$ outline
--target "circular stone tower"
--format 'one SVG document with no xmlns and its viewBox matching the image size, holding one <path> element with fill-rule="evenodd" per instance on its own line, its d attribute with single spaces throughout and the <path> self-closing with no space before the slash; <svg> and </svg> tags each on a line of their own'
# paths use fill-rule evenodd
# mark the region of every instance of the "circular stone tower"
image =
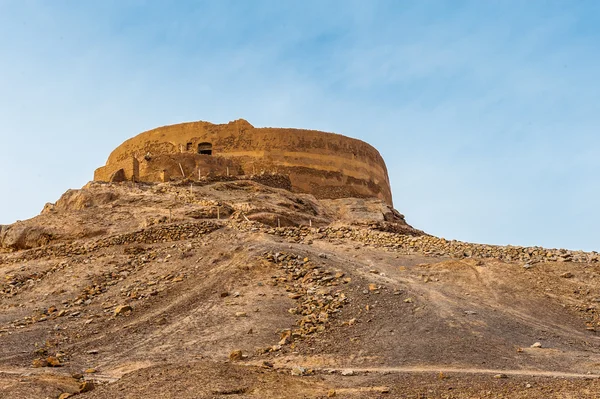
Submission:
<svg viewBox="0 0 600 399">
<path fill-rule="evenodd" d="M 185 178 L 194 180 L 206 175 L 250 175 L 264 173 L 277 173 L 289 176 L 292 186 L 292 191 L 312 194 L 319 198 L 343 198 L 348 197 L 379 198 L 392 206 L 392 198 L 387 168 L 379 152 L 367 143 L 337 134 L 308 130 L 280 128 L 255 128 L 245 120 L 241 119 L 225 124 L 218 125 L 207 122 L 194 122 L 165 126 L 144 132 L 124 142 L 111 153 L 106 164 L 95 171 L 94 181 L 119 181 L 130 180 L 146 182 L 158 182 Z"/>
</svg>

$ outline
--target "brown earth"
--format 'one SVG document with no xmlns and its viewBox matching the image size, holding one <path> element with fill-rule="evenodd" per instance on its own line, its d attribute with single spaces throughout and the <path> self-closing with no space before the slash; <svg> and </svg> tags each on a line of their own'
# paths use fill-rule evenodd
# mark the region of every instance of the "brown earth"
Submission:
<svg viewBox="0 0 600 399">
<path fill-rule="evenodd" d="M 380 200 L 358 199 L 323 200 L 255 182 L 232 180 L 197 184 L 89 184 L 81 190 L 71 190 L 37 217 L 0 229 L 0 397 L 53 398 L 75 393 L 77 398 L 295 398 L 329 397 L 354 398 L 600 398 L 600 324 L 597 311 L 600 301 L 598 254 L 536 248 L 484 246 L 434 238 L 407 225 L 404 217 Z"/>
</svg>

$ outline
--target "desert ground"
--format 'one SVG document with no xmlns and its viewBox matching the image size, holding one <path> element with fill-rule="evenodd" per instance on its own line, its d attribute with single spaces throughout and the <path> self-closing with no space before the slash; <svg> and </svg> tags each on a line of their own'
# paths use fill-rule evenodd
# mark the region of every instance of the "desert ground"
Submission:
<svg viewBox="0 0 600 399">
<path fill-rule="evenodd" d="M 321 200 L 279 188 L 277 175 L 260 179 L 148 184 L 120 183 L 91 183 L 78 190 L 70 190 L 32 219 L 0 228 L 0 396 L 8 398 L 327 398 L 600 398 L 600 257 L 595 253 L 533 247 L 498 246 L 464 243 L 431 236 L 407 224 L 403 215 L 379 200 L 360 198 Z"/>
</svg>

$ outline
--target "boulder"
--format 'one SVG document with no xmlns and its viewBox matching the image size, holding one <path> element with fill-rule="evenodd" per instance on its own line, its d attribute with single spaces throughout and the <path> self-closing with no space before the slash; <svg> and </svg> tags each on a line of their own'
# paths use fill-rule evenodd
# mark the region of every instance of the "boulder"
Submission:
<svg viewBox="0 0 600 399">
<path fill-rule="evenodd" d="M 9 226 L 3 226 L 0 232 L 0 247 L 15 250 L 29 249 L 47 245 L 52 239 L 52 233 L 43 227 L 39 226 L 32 226 L 22 223 L 16 223 Z"/>
<path fill-rule="evenodd" d="M 56 203 L 54 209 L 61 211 L 76 211 L 111 203 L 119 197 L 115 193 L 110 191 L 95 193 L 85 189 L 77 190 L 70 189 L 66 191 Z"/>
<path fill-rule="evenodd" d="M 116 316 L 125 314 L 125 313 L 133 311 L 133 308 L 129 305 L 119 305 L 121 306 L 117 306 L 114 311 L 114 315 Z"/>
<path fill-rule="evenodd" d="M 232 361 L 241 361 L 243 358 L 243 354 L 242 350 L 235 350 L 230 353 L 229 358 Z"/>
</svg>

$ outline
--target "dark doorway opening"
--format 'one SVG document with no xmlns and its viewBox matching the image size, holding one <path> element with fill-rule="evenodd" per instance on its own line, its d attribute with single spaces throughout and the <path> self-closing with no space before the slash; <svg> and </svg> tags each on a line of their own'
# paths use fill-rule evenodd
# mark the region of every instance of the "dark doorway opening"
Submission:
<svg viewBox="0 0 600 399">
<path fill-rule="evenodd" d="M 198 146 L 198 152 L 199 154 L 208 155 L 212 155 L 212 144 L 210 143 L 204 142 L 206 143 L 200 143 Z"/>
</svg>

